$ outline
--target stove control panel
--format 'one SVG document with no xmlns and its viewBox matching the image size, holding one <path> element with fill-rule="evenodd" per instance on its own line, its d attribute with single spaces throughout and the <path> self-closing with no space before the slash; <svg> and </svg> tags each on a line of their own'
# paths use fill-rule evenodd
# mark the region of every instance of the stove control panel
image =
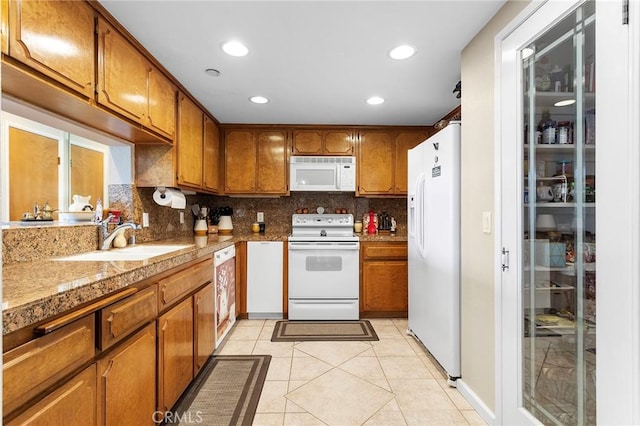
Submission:
<svg viewBox="0 0 640 426">
<path fill-rule="evenodd" d="M 292 218 L 292 223 L 293 227 L 313 227 L 322 226 L 345 227 L 352 227 L 354 222 L 353 215 L 349 214 L 294 214 Z"/>
</svg>

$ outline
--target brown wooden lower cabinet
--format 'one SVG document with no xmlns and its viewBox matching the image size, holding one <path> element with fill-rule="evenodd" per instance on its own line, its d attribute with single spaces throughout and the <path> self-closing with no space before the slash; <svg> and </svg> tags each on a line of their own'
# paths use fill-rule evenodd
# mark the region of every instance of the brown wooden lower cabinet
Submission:
<svg viewBox="0 0 640 426">
<path fill-rule="evenodd" d="M 61 381 L 73 374 L 93 360 L 95 356 L 95 315 L 89 315 L 41 337 L 36 338 L 22 345 L 3 354 L 3 415 L 5 419 L 22 406 L 40 395 L 49 391 Z"/>
<path fill-rule="evenodd" d="M 156 384 L 156 323 L 152 322 L 118 346 L 115 350 L 98 360 L 98 425 L 154 425 L 154 412 L 156 408 L 156 396 L 154 391 Z"/>
<path fill-rule="evenodd" d="M 194 378 L 213 352 L 215 348 L 215 296 L 213 283 L 210 283 L 194 295 L 194 339 Z"/>
<path fill-rule="evenodd" d="M 27 409 L 11 421 L 4 423 L 6 425 L 22 425 L 26 424 L 47 426 L 52 425 L 79 426 L 96 425 L 96 364 L 94 363 L 61 385 L 55 390 Z"/>
<path fill-rule="evenodd" d="M 361 248 L 361 299 L 360 304 L 361 316 L 366 317 L 406 317 L 408 312 L 408 275 L 407 242 L 363 242 Z"/>
<path fill-rule="evenodd" d="M 168 412 L 189 384 L 193 378 L 194 355 L 193 350 L 194 333 L 193 328 L 193 298 L 189 297 L 159 317 L 157 322 L 158 332 L 157 350 L 158 358 L 158 383 L 157 387 L 158 411 Z"/>
<path fill-rule="evenodd" d="M 125 295 L 96 302 L 95 311 L 86 307 L 65 314 L 62 318 L 78 316 L 78 320 L 59 326 L 60 320 L 56 318 L 34 329 L 53 330 L 42 336 L 28 330 L 19 330 L 20 338 L 26 341 L 3 354 L 3 424 L 58 425 L 151 425 L 162 421 L 164 414 L 170 410 L 215 349 L 214 316 L 213 256 L 207 256 L 134 284 L 124 291 Z"/>
</svg>

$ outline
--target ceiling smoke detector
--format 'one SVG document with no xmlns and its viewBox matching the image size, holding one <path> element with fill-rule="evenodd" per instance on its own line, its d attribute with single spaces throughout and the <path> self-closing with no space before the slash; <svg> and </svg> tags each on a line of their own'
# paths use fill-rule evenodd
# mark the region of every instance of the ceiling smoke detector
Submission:
<svg viewBox="0 0 640 426">
<path fill-rule="evenodd" d="M 210 68 L 208 69 L 206 69 L 205 72 L 206 74 L 213 77 L 217 77 L 220 76 L 220 71 L 216 69 Z"/>
</svg>

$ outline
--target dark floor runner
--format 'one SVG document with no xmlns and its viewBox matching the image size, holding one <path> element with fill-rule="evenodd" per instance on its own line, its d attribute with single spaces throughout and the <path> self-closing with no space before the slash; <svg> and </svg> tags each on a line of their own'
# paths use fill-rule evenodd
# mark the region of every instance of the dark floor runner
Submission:
<svg viewBox="0 0 640 426">
<path fill-rule="evenodd" d="M 271 358 L 270 355 L 225 355 L 221 356 L 211 356 L 195 379 L 165 419 L 165 424 L 182 425 L 192 424 L 215 425 L 251 425 L 253 421 Z"/>
<path fill-rule="evenodd" d="M 379 340 L 377 335 L 373 327 L 368 320 L 357 320 L 355 321 L 277 321 L 273 333 L 271 340 L 272 342 L 287 341 L 375 341 Z"/>
</svg>

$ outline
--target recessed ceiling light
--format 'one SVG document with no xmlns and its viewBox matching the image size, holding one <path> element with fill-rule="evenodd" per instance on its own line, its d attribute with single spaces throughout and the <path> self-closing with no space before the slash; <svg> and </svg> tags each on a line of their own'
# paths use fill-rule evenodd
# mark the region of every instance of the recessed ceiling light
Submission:
<svg viewBox="0 0 640 426">
<path fill-rule="evenodd" d="M 208 69 L 206 69 L 205 72 L 206 74 L 213 77 L 217 77 L 220 75 L 220 71 L 216 69 L 210 68 Z"/>
<path fill-rule="evenodd" d="M 248 49 L 245 45 L 238 41 L 230 41 L 223 44 L 222 47 L 223 51 L 232 56 L 240 57 L 248 54 Z"/>
<path fill-rule="evenodd" d="M 415 54 L 415 48 L 409 45 L 401 45 L 396 47 L 389 52 L 389 55 L 392 59 L 401 60 L 409 58 Z"/>
<path fill-rule="evenodd" d="M 555 103 L 554 102 L 554 106 L 560 107 L 565 106 L 571 105 L 575 103 L 577 101 L 574 99 L 564 99 L 566 100 L 561 100 Z"/>
<path fill-rule="evenodd" d="M 269 102 L 269 99 L 265 97 L 261 96 L 254 96 L 248 99 L 250 100 L 250 101 L 257 104 L 264 104 Z"/>
<path fill-rule="evenodd" d="M 378 105 L 384 103 L 384 98 L 376 96 L 375 96 L 368 98 L 366 102 L 371 105 Z"/>
</svg>

